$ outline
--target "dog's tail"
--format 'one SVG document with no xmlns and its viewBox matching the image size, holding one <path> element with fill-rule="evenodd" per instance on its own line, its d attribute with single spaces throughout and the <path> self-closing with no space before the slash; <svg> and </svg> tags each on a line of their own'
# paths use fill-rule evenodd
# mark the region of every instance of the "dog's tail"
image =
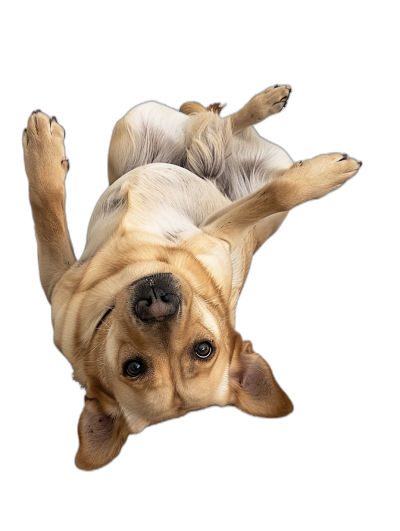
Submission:
<svg viewBox="0 0 400 531">
<path fill-rule="evenodd" d="M 220 115 L 221 112 L 226 105 L 227 104 L 215 103 L 213 104 L 212 104 L 207 107 L 207 111 L 212 112 L 218 115 Z"/>
</svg>

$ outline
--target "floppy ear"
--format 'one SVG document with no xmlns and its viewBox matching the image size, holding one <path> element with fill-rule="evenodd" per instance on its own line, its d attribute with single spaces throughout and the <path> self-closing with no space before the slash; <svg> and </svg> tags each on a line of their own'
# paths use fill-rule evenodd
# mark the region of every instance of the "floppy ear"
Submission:
<svg viewBox="0 0 400 531">
<path fill-rule="evenodd" d="M 284 416 L 292 412 L 293 406 L 289 398 L 277 383 L 269 366 L 263 358 L 257 354 L 253 352 L 252 347 L 250 342 L 242 342 L 243 347 L 238 356 L 234 357 L 231 367 L 230 376 L 230 382 L 231 404 L 248 413 L 256 416 L 269 417 L 277 417 Z"/>
<path fill-rule="evenodd" d="M 125 421 L 121 415 L 114 418 L 104 412 L 100 404 L 99 400 L 85 398 L 85 405 L 80 418 L 78 426 L 79 441 L 80 445 L 75 459 L 75 463 L 78 468 L 85 470 L 91 470 L 99 468 L 107 464 L 115 458 L 119 453 L 129 434 Z"/>
</svg>

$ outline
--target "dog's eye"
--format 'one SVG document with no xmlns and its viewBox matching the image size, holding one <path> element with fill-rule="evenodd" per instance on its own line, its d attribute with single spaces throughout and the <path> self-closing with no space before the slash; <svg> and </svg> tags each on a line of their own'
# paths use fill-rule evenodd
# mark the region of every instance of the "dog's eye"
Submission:
<svg viewBox="0 0 400 531">
<path fill-rule="evenodd" d="M 113 307 L 108 307 L 107 310 L 100 320 L 97 324 L 96 329 L 97 330 L 101 329 L 101 325 L 104 324 L 104 321 L 108 315 L 109 315 L 111 311 L 115 309 L 115 306 L 111 306 Z"/>
<path fill-rule="evenodd" d="M 144 368 L 144 366 L 141 360 L 137 359 L 132 359 L 134 360 L 129 360 L 125 363 L 124 368 L 124 375 L 130 377 L 136 377 L 143 372 Z"/>
<path fill-rule="evenodd" d="M 203 341 L 205 342 L 198 343 L 195 347 L 195 352 L 198 357 L 203 359 L 207 358 L 211 355 L 213 350 L 212 345 L 208 342 Z"/>
</svg>

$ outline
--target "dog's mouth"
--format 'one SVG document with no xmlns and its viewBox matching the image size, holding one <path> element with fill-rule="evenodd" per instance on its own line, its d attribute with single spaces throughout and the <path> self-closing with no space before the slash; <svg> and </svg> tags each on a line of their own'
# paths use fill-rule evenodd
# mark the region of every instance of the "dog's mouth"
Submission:
<svg viewBox="0 0 400 531">
<path fill-rule="evenodd" d="M 156 274 L 144 277 L 134 282 L 131 286 L 133 291 L 132 302 L 132 312 L 139 321 L 146 323 L 160 322 L 165 320 L 174 318 L 179 312 L 181 306 L 182 296 L 178 284 L 171 273 L 158 273 Z"/>
</svg>

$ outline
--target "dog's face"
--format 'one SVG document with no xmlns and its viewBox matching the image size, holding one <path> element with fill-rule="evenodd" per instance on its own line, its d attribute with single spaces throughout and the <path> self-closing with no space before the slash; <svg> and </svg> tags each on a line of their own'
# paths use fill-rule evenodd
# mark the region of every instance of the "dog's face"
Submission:
<svg viewBox="0 0 400 531">
<path fill-rule="evenodd" d="M 137 280 L 119 293 L 114 308 L 103 321 L 107 336 L 104 349 L 104 378 L 123 411 L 131 432 L 137 433 L 147 426 L 174 417 L 180 416 L 191 410 L 203 408 L 215 404 L 223 405 L 227 404 L 228 384 L 228 370 L 232 349 L 233 330 L 223 313 L 224 307 L 221 301 L 208 302 L 195 292 L 185 279 L 171 273 L 157 273 Z"/>
<path fill-rule="evenodd" d="M 267 363 L 252 351 L 250 342 L 243 342 L 233 325 L 237 290 L 232 289 L 235 274 L 228 246 L 205 235 L 201 238 L 207 251 L 199 254 L 199 241 L 176 253 L 167 253 L 168 261 L 160 260 L 143 261 L 136 264 L 134 278 L 116 292 L 112 304 L 103 306 L 103 316 L 94 327 L 90 342 L 86 348 L 79 371 L 87 391 L 86 403 L 79 423 L 80 447 L 75 461 L 80 468 L 91 469 L 101 467 L 117 456 L 129 433 L 138 433 L 147 426 L 213 405 L 234 405 L 251 414 L 271 417 L 288 414 L 292 409 L 292 403 L 277 384 Z"/>
</svg>

